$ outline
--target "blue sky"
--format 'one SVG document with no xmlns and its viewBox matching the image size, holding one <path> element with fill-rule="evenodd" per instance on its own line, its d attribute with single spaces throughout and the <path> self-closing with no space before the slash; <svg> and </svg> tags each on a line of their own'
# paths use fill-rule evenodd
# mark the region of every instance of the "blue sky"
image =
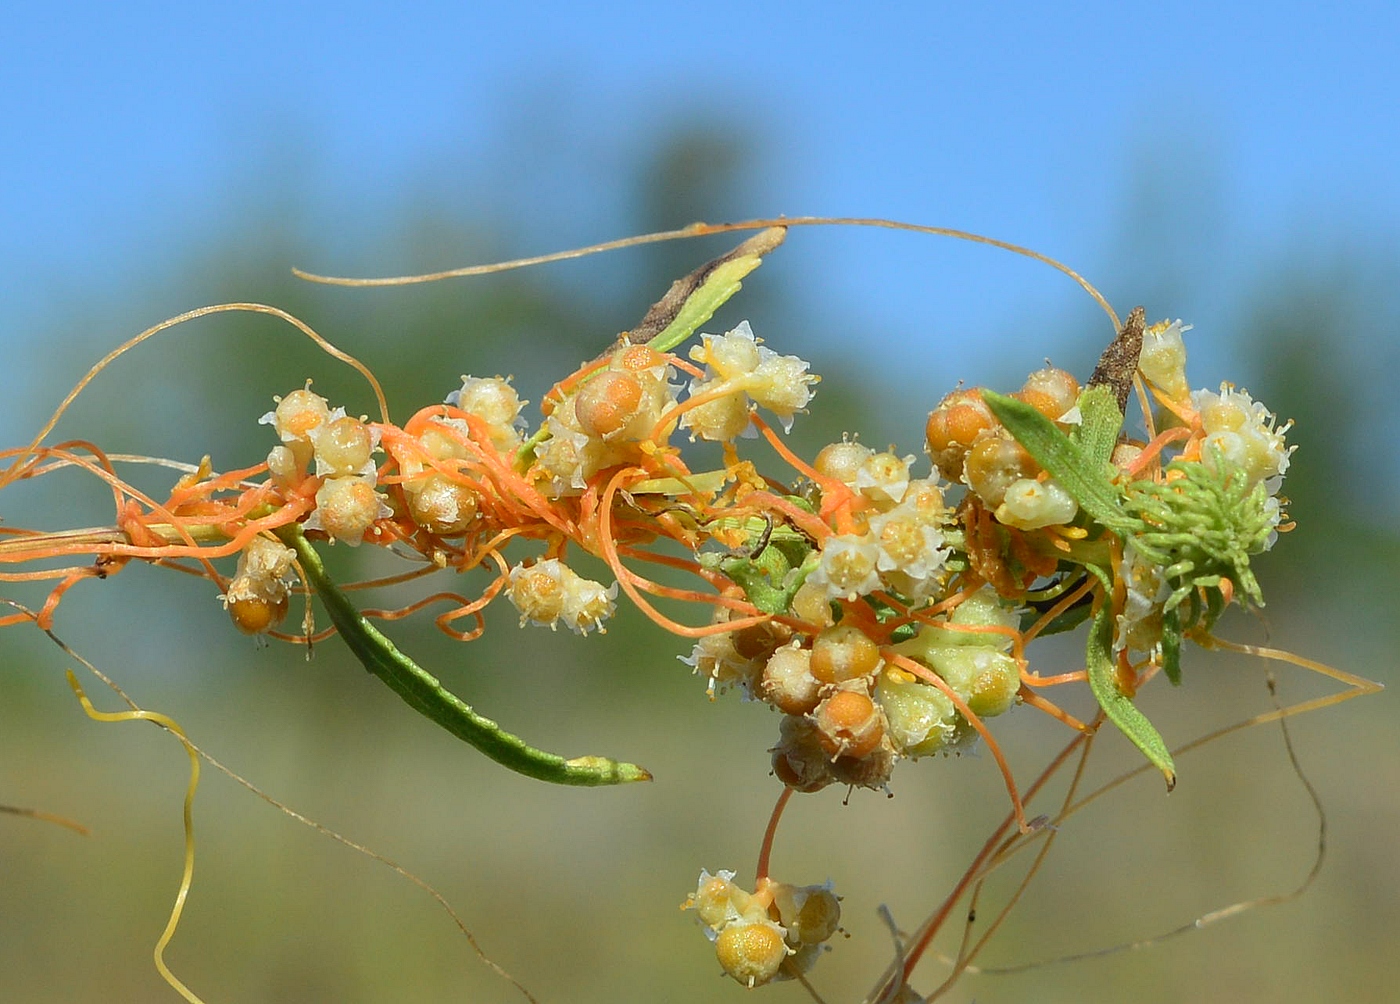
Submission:
<svg viewBox="0 0 1400 1004">
<path fill-rule="evenodd" d="M 83 287 L 102 290 L 167 272 L 184 247 L 274 197 L 265 181 L 283 175 L 332 240 L 372 261 L 377 225 L 425 191 L 488 215 L 508 203 L 537 210 L 518 248 L 537 252 L 618 236 L 612 182 L 677 115 L 700 114 L 742 126 L 759 151 L 747 209 L 753 213 L 881 215 L 987 232 L 1059 256 L 1125 298 L 1145 272 L 1164 267 L 1187 273 L 1193 302 L 1161 305 L 1153 314 L 1190 312 L 1201 328 L 1230 291 L 1291 246 L 1372 241 L 1392 245 L 1400 224 L 1400 18 L 1393 4 L 1353 3 L 1333 12 L 1298 4 L 752 4 L 396 4 L 326 4 L 10 4 L 0 29 L 0 280 L 9 340 L 28 337 Z M 833 311 L 897 326 L 936 309 L 942 331 L 1012 330 L 1075 303 L 1079 294 L 1052 273 L 975 248 L 941 248 L 887 235 L 806 235 L 793 260 Z M 1177 193 L 1163 219 L 1134 217 L 1135 195 L 1147 182 Z"/>
</svg>

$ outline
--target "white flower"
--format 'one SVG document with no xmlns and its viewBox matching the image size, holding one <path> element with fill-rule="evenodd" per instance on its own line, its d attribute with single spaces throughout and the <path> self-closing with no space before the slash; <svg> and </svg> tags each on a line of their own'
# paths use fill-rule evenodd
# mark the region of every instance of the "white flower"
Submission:
<svg viewBox="0 0 1400 1004">
<path fill-rule="evenodd" d="M 463 374 L 461 388 L 448 394 L 444 402 L 482 419 L 490 427 L 492 443 L 503 452 L 515 450 L 521 443 L 520 431 L 526 424 L 520 413 L 525 404 L 510 384 L 510 378 L 480 378 Z"/>
<path fill-rule="evenodd" d="M 1191 403 L 1199 414 L 1206 437 L 1202 448 L 1202 462 L 1211 467 L 1217 452 L 1232 464 L 1244 470 L 1251 486 L 1263 481 L 1272 495 L 1278 491 L 1295 447 L 1285 446 L 1285 435 L 1292 425 L 1291 421 L 1278 428 L 1276 416 L 1243 390 L 1237 390 L 1228 383 L 1222 383 L 1218 394 L 1205 389 L 1191 393 Z"/>
<path fill-rule="evenodd" d="M 698 639 L 689 657 L 678 657 L 679 661 L 693 668 L 695 672 L 708 678 L 707 691 L 712 699 L 717 689 L 722 692 L 731 686 L 739 686 L 746 697 L 751 697 L 763 669 L 763 662 L 743 657 L 735 650 L 731 633 L 717 633 L 703 636 Z"/>
<path fill-rule="evenodd" d="M 1171 593 L 1162 569 L 1141 556 L 1130 539 L 1125 546 L 1120 572 L 1127 589 L 1123 612 L 1117 616 L 1113 649 L 1117 652 L 1127 649 L 1133 651 L 1148 651 L 1160 643 L 1162 632 L 1162 616 L 1164 605 Z"/>
<path fill-rule="evenodd" d="M 1041 481 L 1034 479 L 1021 479 L 1011 484 L 1007 489 L 1002 503 L 995 511 L 995 516 L 1001 523 L 1025 530 L 1033 530 L 1047 526 L 1067 524 L 1078 513 L 1078 505 L 1068 493 L 1053 481 Z"/>
<path fill-rule="evenodd" d="M 911 455 L 901 458 L 890 452 L 872 453 L 857 469 L 853 487 L 874 502 L 888 506 L 902 502 L 910 482 L 909 469 L 915 458 Z"/>
<path fill-rule="evenodd" d="M 950 552 L 946 547 L 943 534 L 911 507 L 901 505 L 889 512 L 870 517 L 870 534 L 878 549 L 877 566 L 882 578 L 897 591 L 911 597 L 921 597 L 929 594 L 937 583 L 937 576 Z"/>
<path fill-rule="evenodd" d="M 701 344 L 692 348 L 689 354 L 691 359 L 707 366 L 707 377 L 728 380 L 748 375 L 756 370 L 764 357 L 747 319 L 723 335 L 701 334 Z"/>
<path fill-rule="evenodd" d="M 603 623 L 615 613 L 615 600 L 619 587 L 615 581 L 609 588 L 596 581 L 589 580 L 570 572 L 570 577 L 566 584 L 561 619 L 574 633 L 587 634 L 591 628 L 605 633 Z"/>
<path fill-rule="evenodd" d="M 577 633 L 586 634 L 591 629 L 602 630 L 602 622 L 613 615 L 617 584 L 606 588 L 597 582 L 583 578 L 558 559 L 547 558 L 528 565 L 517 565 L 510 570 L 507 597 L 520 613 L 522 626 L 528 621 L 553 629 L 561 618 L 569 628 Z"/>
<path fill-rule="evenodd" d="M 1185 374 L 1186 352 L 1182 335 L 1193 327 L 1178 320 L 1169 323 L 1165 321 L 1152 325 L 1145 330 L 1139 361 L 1139 368 L 1145 377 L 1175 401 L 1183 400 L 1187 396 L 1189 389 Z"/>
<path fill-rule="evenodd" d="M 868 594 L 880 588 L 880 577 L 878 573 L 879 547 L 870 536 L 842 535 L 829 537 L 822 546 L 820 564 L 809 576 L 809 580 L 824 587 L 829 598 L 853 600 L 859 596 Z"/>
</svg>

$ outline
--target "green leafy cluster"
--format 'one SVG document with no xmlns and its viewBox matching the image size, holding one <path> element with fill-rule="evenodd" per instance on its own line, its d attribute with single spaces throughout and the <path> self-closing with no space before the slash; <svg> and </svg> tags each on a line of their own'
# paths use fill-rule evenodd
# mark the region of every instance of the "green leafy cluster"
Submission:
<svg viewBox="0 0 1400 1004">
<path fill-rule="evenodd" d="M 1138 481 L 1125 487 L 1124 501 L 1127 511 L 1143 525 L 1132 537 L 1132 544 L 1144 558 L 1164 569 L 1164 576 L 1174 589 L 1165 606 L 1170 611 L 1201 589 L 1217 589 L 1226 578 L 1252 603 L 1261 607 L 1265 601 L 1250 566 L 1250 557 L 1264 550 L 1277 524 L 1277 505 L 1262 482 L 1252 485 L 1216 451 L 1212 463 L 1175 461 L 1168 465 L 1166 482 Z"/>
<path fill-rule="evenodd" d="M 1069 436 L 1029 404 L 984 390 L 984 400 L 1016 440 L 1079 505 L 1091 540 L 1095 523 L 1159 569 L 1172 592 L 1163 606 L 1161 645 L 1163 670 L 1173 683 L 1180 682 L 1179 653 L 1185 632 L 1197 627 L 1209 628 L 1235 594 L 1260 607 L 1264 600 L 1249 558 L 1265 549 L 1278 523 L 1277 503 L 1262 482 L 1251 485 L 1240 469 L 1214 450 L 1209 462 L 1176 460 L 1167 466 L 1165 480 L 1139 480 L 1120 485 L 1109 461 L 1124 419 L 1108 386 L 1090 386 L 1080 398 L 1080 423 Z M 1091 689 L 1104 712 L 1166 777 L 1169 786 L 1174 783 L 1174 765 L 1165 743 L 1147 718 L 1134 706 L 1115 669 L 1113 616 L 1107 603 L 1095 615 L 1086 650 L 1086 669 Z M 1105 595 L 1113 594 L 1112 562 L 1083 558 L 1088 549 L 1079 549 L 1077 563 L 1101 581 Z"/>
</svg>

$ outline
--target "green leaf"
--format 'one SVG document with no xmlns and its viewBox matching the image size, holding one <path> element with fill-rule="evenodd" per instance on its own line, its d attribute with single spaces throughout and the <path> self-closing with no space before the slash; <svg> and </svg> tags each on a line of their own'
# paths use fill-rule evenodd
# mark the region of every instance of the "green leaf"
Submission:
<svg viewBox="0 0 1400 1004">
<path fill-rule="evenodd" d="M 652 779 L 651 773 L 638 766 L 598 756 L 586 756 L 569 759 L 534 748 L 489 719 L 480 715 L 402 652 L 355 608 L 327 574 L 320 557 L 296 524 L 276 531 L 284 543 L 295 550 L 303 573 L 324 604 L 341 637 L 368 671 L 382 680 L 410 706 L 500 764 L 525 775 L 553 783 L 580 786 L 600 786 Z"/>
<path fill-rule="evenodd" d="M 1038 633 L 1036 637 L 1045 637 L 1056 634 L 1072 631 L 1087 620 L 1091 611 L 1091 604 L 1086 597 L 1084 602 L 1077 603 L 1064 611 L 1054 618 Z M 1023 616 L 1020 627 L 1023 632 L 1039 620 L 1041 611 L 1032 606 Z"/>
<path fill-rule="evenodd" d="M 1095 618 L 1086 650 L 1086 669 L 1091 690 L 1106 715 L 1164 776 L 1169 791 L 1175 784 L 1174 763 L 1165 742 L 1152 724 L 1119 689 L 1112 651 L 1114 617 L 1110 605 L 1104 604 Z"/>
<path fill-rule="evenodd" d="M 1123 423 L 1123 414 L 1118 409 L 1112 388 L 1106 385 L 1098 385 L 1087 388 L 1081 395 L 1078 404 L 1082 421 L 1070 435 L 1090 462 L 1103 466 L 1109 463 Z"/>
<path fill-rule="evenodd" d="M 1016 440 L 1078 504 L 1088 515 L 1108 529 L 1122 536 L 1127 536 L 1139 528 L 1138 522 L 1124 512 L 1116 488 L 1108 476 L 1105 462 L 1090 456 L 1030 404 L 983 389 L 983 397 L 989 407 Z"/>
<path fill-rule="evenodd" d="M 666 296 L 650 310 L 637 329 L 629 334 L 629 340 L 635 342 L 645 339 L 648 346 L 660 352 L 669 352 L 681 344 L 712 316 L 714 312 L 741 288 L 741 280 L 762 263 L 762 256 L 780 244 L 786 233 L 785 228 L 770 228 L 748 239 L 731 251 L 676 282 Z M 655 336 L 650 333 L 663 323 L 664 327 Z"/>
</svg>

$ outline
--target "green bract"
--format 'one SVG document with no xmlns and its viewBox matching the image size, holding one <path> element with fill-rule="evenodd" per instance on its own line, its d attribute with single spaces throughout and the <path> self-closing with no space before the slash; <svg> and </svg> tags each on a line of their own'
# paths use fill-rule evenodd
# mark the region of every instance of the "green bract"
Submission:
<svg viewBox="0 0 1400 1004">
<path fill-rule="evenodd" d="M 1119 491 L 1111 480 L 1107 456 L 1102 453 L 1105 441 L 1110 451 L 1122 419 L 1111 399 L 1105 402 L 1113 410 L 1112 415 L 1099 406 L 1098 392 L 1107 388 L 1090 388 L 1081 398 L 1081 415 L 1085 410 L 1086 398 L 1094 419 L 1090 432 L 1081 435 L 1082 444 L 1072 440 L 1034 407 L 1016 399 L 985 390 L 981 393 L 988 406 L 1016 440 L 1034 459 L 1078 504 L 1082 510 L 1106 528 L 1121 535 L 1132 532 L 1135 527 L 1123 510 Z"/>
<path fill-rule="evenodd" d="M 1193 606 L 1184 626 L 1191 627 L 1200 616 L 1196 594 L 1198 588 L 1216 589 L 1227 578 L 1253 605 L 1265 604 L 1248 559 L 1266 549 L 1279 520 L 1279 508 L 1263 482 L 1250 486 L 1243 471 L 1216 452 L 1212 466 L 1201 462 L 1175 461 L 1167 466 L 1165 482 L 1142 481 L 1129 484 L 1125 490 L 1124 507 L 1141 522 L 1143 528 L 1133 535 L 1132 544 L 1145 559 L 1160 567 L 1173 590 L 1164 607 L 1171 611 L 1190 597 Z M 1214 618 L 1208 610 L 1206 628 Z"/>
</svg>

